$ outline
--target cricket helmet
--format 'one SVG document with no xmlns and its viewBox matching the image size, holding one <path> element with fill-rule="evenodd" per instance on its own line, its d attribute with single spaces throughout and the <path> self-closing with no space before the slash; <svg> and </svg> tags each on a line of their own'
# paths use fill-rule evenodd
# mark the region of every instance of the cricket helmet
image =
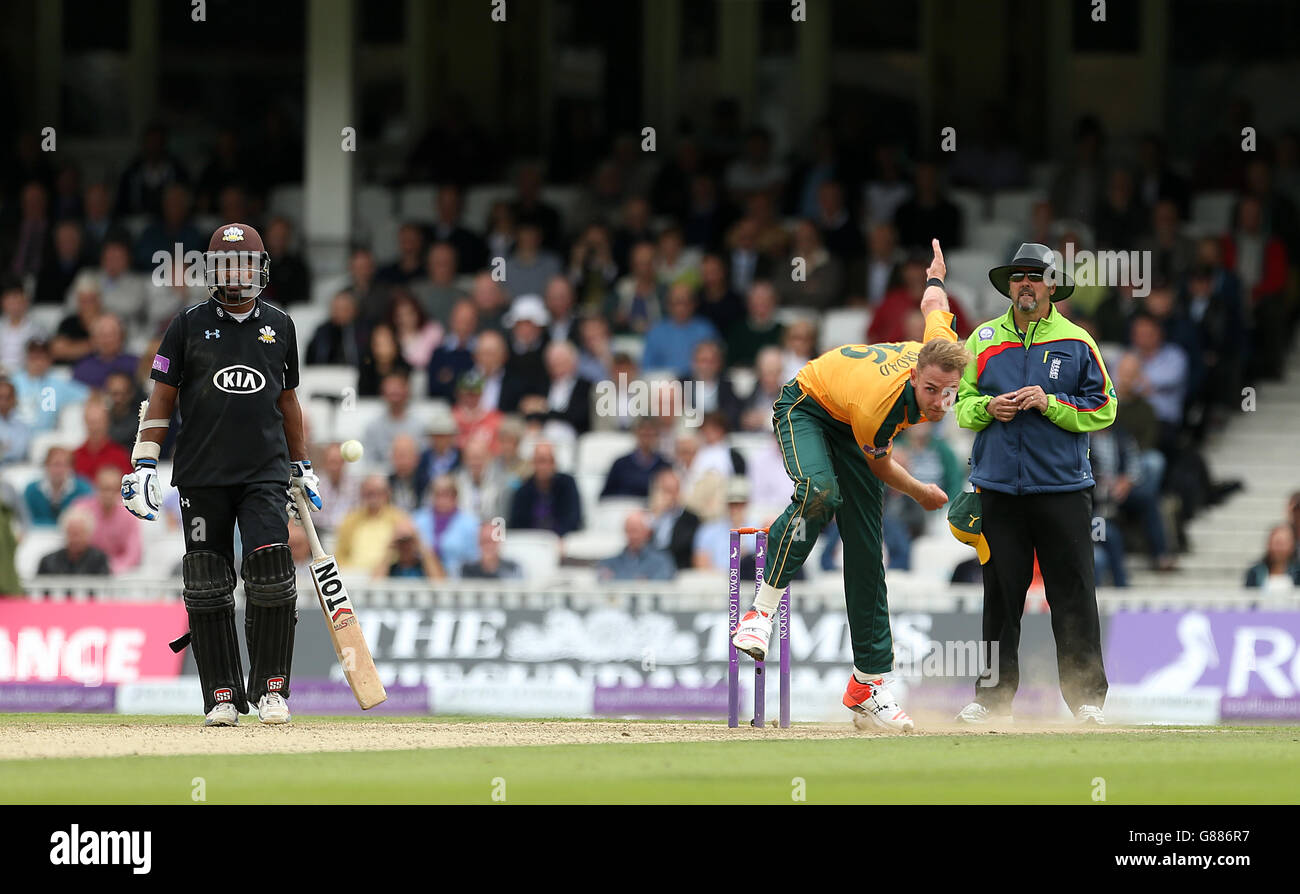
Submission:
<svg viewBox="0 0 1300 894">
<path fill-rule="evenodd" d="M 213 300 L 225 307 L 237 306 L 257 297 L 269 283 L 269 257 L 260 234 L 252 226 L 242 223 L 228 223 L 217 228 L 212 234 L 205 256 L 205 283 Z"/>
</svg>

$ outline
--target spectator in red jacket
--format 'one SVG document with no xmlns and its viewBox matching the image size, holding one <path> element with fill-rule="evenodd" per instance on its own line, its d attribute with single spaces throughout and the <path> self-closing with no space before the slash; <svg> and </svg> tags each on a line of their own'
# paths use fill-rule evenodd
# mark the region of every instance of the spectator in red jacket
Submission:
<svg viewBox="0 0 1300 894">
<path fill-rule="evenodd" d="M 1252 333 L 1248 377 L 1280 378 L 1287 337 L 1285 293 L 1288 273 L 1286 253 L 1283 242 L 1264 227 L 1261 203 L 1257 197 L 1247 195 L 1238 204 L 1235 231 L 1223 239 L 1223 266 L 1235 271 L 1240 281 Z"/>
<path fill-rule="evenodd" d="M 904 341 L 904 323 L 909 313 L 917 309 L 926 286 L 927 260 L 912 255 L 903 265 L 900 285 L 887 291 L 883 300 L 872 316 L 866 335 L 867 343 L 882 343 Z M 960 306 L 950 294 L 949 299 L 950 310 L 955 316 L 953 327 L 959 336 L 964 338 L 970 331 L 970 326 Z"/>
<path fill-rule="evenodd" d="M 78 476 L 94 482 L 101 468 L 108 467 L 118 470 L 121 475 L 129 474 L 133 469 L 129 454 L 121 445 L 110 439 L 109 432 L 110 425 L 108 410 L 100 400 L 93 398 L 87 401 L 84 411 L 86 441 L 74 451 L 74 468 Z"/>
</svg>

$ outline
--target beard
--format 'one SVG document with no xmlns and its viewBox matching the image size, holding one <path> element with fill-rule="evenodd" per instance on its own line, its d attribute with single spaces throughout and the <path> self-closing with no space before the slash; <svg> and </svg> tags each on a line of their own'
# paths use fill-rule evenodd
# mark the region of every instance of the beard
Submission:
<svg viewBox="0 0 1300 894">
<path fill-rule="evenodd" d="M 1018 293 L 1016 298 L 1017 306 L 1022 312 L 1031 312 L 1037 309 L 1039 302 L 1037 294 L 1030 290 L 1023 290 Z"/>
</svg>

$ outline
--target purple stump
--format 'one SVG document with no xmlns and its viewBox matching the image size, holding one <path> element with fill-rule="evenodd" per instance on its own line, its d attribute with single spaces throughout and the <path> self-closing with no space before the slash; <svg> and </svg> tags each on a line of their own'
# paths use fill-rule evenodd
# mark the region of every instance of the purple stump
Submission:
<svg viewBox="0 0 1300 894">
<path fill-rule="evenodd" d="M 779 724 L 781 728 L 788 728 L 790 723 L 790 590 L 788 586 L 783 593 L 778 612 L 780 651 L 779 692 L 780 697 Z"/>
<path fill-rule="evenodd" d="M 760 728 L 765 725 L 765 661 L 756 661 L 754 675 L 754 714 L 752 725 Z M 767 538 L 765 530 L 755 534 L 756 563 L 755 576 L 755 599 L 757 599 L 764 580 L 765 559 Z"/>
<path fill-rule="evenodd" d="M 727 642 L 729 655 L 728 676 L 728 727 L 739 727 L 739 669 L 738 652 L 731 638 L 739 622 L 739 581 L 740 533 L 733 530 L 730 535 L 729 606 Z"/>
</svg>

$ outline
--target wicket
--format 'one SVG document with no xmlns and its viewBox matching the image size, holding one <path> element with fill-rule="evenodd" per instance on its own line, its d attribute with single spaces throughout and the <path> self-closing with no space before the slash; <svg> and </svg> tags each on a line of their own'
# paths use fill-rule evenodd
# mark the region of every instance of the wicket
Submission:
<svg viewBox="0 0 1300 894">
<path fill-rule="evenodd" d="M 755 535 L 755 591 L 756 597 L 764 581 L 767 528 L 740 528 L 730 530 L 730 544 L 728 642 L 729 657 L 728 676 L 728 727 L 739 727 L 739 654 L 731 638 L 740 620 L 740 586 L 739 577 L 741 536 L 749 534 Z M 790 591 L 788 586 L 782 595 L 777 613 L 778 635 L 780 646 L 779 687 L 779 726 L 786 729 L 790 724 L 790 656 L 789 652 L 790 604 Z M 765 661 L 756 661 L 754 673 L 754 717 L 750 725 L 762 728 L 765 724 Z"/>
</svg>

